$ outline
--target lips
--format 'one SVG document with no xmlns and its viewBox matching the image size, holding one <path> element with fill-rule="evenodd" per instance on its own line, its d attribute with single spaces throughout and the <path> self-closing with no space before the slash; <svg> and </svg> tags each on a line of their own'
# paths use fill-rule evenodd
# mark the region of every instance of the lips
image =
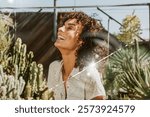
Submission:
<svg viewBox="0 0 150 117">
<path fill-rule="evenodd" d="M 58 36 L 58 39 L 63 40 L 65 40 L 63 36 Z"/>
</svg>

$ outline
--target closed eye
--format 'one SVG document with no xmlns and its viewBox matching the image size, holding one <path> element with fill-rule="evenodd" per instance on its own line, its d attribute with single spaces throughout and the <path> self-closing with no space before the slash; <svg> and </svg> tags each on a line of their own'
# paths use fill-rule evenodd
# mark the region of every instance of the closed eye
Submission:
<svg viewBox="0 0 150 117">
<path fill-rule="evenodd" d="M 66 30 L 74 30 L 75 29 L 74 26 L 68 26 L 67 25 Z"/>
</svg>

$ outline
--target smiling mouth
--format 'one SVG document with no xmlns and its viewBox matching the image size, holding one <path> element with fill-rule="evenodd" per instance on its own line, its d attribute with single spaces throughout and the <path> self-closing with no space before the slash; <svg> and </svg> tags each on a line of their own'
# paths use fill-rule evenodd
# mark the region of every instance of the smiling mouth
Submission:
<svg viewBox="0 0 150 117">
<path fill-rule="evenodd" d="M 65 40 L 64 37 L 60 36 L 58 36 L 58 39 L 63 40 Z"/>
</svg>

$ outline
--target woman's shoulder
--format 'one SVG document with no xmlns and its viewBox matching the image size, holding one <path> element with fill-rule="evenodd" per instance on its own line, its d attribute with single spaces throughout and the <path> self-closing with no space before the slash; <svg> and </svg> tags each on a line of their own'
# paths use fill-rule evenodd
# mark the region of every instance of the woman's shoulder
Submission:
<svg viewBox="0 0 150 117">
<path fill-rule="evenodd" d="M 62 61 L 58 60 L 53 61 L 51 64 L 50 62 L 49 68 L 52 67 L 50 68 L 60 67 L 62 63 Z"/>
<path fill-rule="evenodd" d="M 81 75 L 87 79 L 85 80 L 88 80 L 90 82 L 95 82 L 101 80 L 102 76 L 101 73 L 96 69 L 98 68 L 86 68 L 85 72 Z"/>
</svg>

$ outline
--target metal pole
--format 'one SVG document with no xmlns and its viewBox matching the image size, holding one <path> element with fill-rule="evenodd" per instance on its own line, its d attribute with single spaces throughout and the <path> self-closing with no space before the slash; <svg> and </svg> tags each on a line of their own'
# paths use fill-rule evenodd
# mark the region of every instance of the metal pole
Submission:
<svg viewBox="0 0 150 117">
<path fill-rule="evenodd" d="M 107 28 L 108 32 L 107 39 L 108 43 L 107 41 L 108 45 L 108 51 L 107 55 L 109 55 L 110 51 L 110 20 L 111 20 L 108 16 L 108 28 L 107 26 L 108 30 Z M 109 57 L 108 56 L 107 63 L 108 61 L 108 66 L 110 67 Z M 112 92 L 111 92 L 112 94 L 114 93 Z"/>
<path fill-rule="evenodd" d="M 16 37 L 17 33 L 17 22 L 16 24 L 17 20 L 16 22 L 17 18 L 17 14 L 15 10 L 14 14 L 15 18 L 14 23 L 14 33 L 15 31 L 14 38 L 16 41 L 17 37 L 17 35 Z"/>
<path fill-rule="evenodd" d="M 109 47 L 110 41 L 110 18 L 108 18 L 108 33 L 107 37 L 108 43 L 107 41 L 108 45 L 108 54 L 109 56 L 109 52 L 110 48 L 109 50 L 110 45 Z"/>
<path fill-rule="evenodd" d="M 55 6 L 56 8 L 56 1 L 58 0 L 54 0 L 54 15 L 53 28 L 53 36 L 52 41 L 55 41 L 56 40 L 57 32 L 57 12 Z"/>
<path fill-rule="evenodd" d="M 47 6 L 49 7 L 0 7 L 0 9 L 41 9 L 39 8 L 46 9 L 52 9 L 57 8 L 55 9 L 69 8 L 89 8 L 104 7 L 124 7 L 128 6 L 126 7 L 133 6 L 146 6 L 150 3 L 142 3 L 144 4 L 138 3 L 140 4 L 129 4 L 115 5 L 91 5 L 77 6 L 63 6 L 51 7 Z"/>
<path fill-rule="evenodd" d="M 148 4 L 149 10 L 149 47 L 150 45 L 150 4 Z"/>
</svg>

